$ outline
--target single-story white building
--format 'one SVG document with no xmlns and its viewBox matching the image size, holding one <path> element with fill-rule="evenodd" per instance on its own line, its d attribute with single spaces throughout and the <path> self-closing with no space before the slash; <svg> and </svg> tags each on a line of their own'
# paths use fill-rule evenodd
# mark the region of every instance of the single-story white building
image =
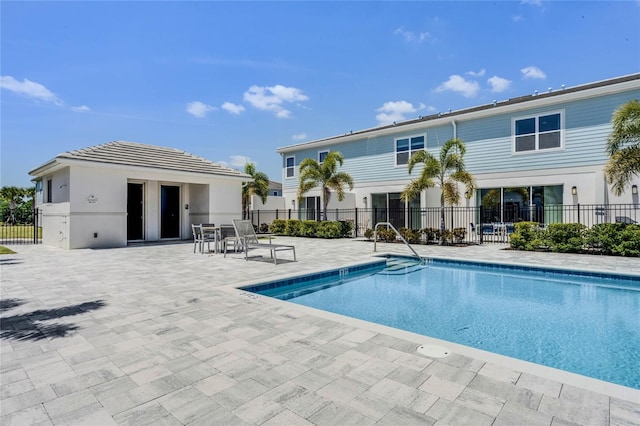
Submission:
<svg viewBox="0 0 640 426">
<path fill-rule="evenodd" d="M 157 241 L 186 239 L 192 236 L 191 223 L 231 223 L 232 219 L 241 218 L 241 184 L 252 179 L 249 175 L 177 149 L 123 141 L 114 141 L 108 143 L 63 153 L 30 171 L 36 186 L 35 206 L 42 211 L 42 243 L 66 249 L 120 247 L 125 246 L 130 242 Z"/>
</svg>

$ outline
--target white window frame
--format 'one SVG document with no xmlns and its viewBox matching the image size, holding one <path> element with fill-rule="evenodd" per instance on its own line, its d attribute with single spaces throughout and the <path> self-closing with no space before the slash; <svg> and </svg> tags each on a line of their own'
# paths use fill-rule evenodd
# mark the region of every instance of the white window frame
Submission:
<svg viewBox="0 0 640 426">
<path fill-rule="evenodd" d="M 394 163 L 395 167 L 406 167 L 410 158 L 413 154 L 420 150 L 412 150 L 411 144 L 412 138 L 422 137 L 424 138 L 423 143 L 424 144 L 422 150 L 426 152 L 427 141 L 427 137 L 426 133 L 424 134 L 418 134 L 400 137 L 394 138 Z M 402 164 L 398 164 L 397 160 L 398 156 L 397 145 L 399 140 L 404 140 L 409 139 L 408 156 L 407 163 Z"/>
<path fill-rule="evenodd" d="M 286 157 L 285 158 L 285 177 L 286 179 L 290 179 L 295 177 L 295 156 L 288 156 Z M 288 161 L 289 158 L 293 159 L 293 164 L 294 165 L 290 166 L 287 165 Z M 293 170 L 292 171 L 291 175 L 288 174 L 289 169 Z"/>
<path fill-rule="evenodd" d="M 552 111 L 547 111 L 529 115 L 516 117 L 512 117 L 512 124 L 511 128 L 512 134 L 512 144 L 511 142 L 512 155 L 523 155 L 547 152 L 560 151 L 565 149 L 565 109 Z M 539 129 L 539 118 L 545 116 L 554 115 L 559 113 L 560 119 L 560 127 L 558 131 L 560 132 L 560 147 L 539 149 L 539 143 L 540 132 Z M 516 151 L 516 122 L 522 120 L 530 119 L 535 118 L 535 130 L 534 134 L 535 138 L 535 149 L 524 151 Z"/>
<path fill-rule="evenodd" d="M 327 150 L 322 150 L 324 151 L 318 151 L 318 163 L 321 164 L 323 163 L 323 160 L 321 160 L 321 154 L 327 154 L 331 151 Z"/>
</svg>

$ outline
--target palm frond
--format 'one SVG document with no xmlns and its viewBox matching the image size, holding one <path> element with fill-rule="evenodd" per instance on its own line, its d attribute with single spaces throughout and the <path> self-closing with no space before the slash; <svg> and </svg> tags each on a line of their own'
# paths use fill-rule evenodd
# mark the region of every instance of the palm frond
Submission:
<svg viewBox="0 0 640 426">
<path fill-rule="evenodd" d="M 625 146 L 633 145 L 640 146 L 640 102 L 637 100 L 632 100 L 619 107 L 614 113 L 612 119 L 612 130 L 608 138 L 607 145 L 607 151 L 610 156 Z"/>
</svg>

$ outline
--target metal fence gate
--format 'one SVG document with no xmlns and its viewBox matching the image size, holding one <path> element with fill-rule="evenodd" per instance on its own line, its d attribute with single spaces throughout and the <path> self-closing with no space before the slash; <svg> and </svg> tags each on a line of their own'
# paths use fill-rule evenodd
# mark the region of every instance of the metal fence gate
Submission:
<svg viewBox="0 0 640 426">
<path fill-rule="evenodd" d="M 25 223 L 19 223 L 3 222 L 0 226 L 0 245 L 29 244 L 40 244 L 42 236 L 41 220 L 42 218 L 42 211 L 38 209 L 33 209 L 32 214 Z"/>
</svg>

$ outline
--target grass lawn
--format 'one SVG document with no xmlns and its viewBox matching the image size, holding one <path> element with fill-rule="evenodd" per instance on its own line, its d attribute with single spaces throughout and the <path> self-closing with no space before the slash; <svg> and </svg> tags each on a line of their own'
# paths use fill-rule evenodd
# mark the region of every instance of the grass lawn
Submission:
<svg viewBox="0 0 640 426">
<path fill-rule="evenodd" d="M 33 225 L 4 225 L 3 223 L 0 227 L 0 238 L 5 239 L 13 239 L 17 238 L 32 239 L 33 237 Z M 37 237 L 40 238 L 42 237 L 42 228 L 38 226 L 38 233 Z"/>
</svg>

